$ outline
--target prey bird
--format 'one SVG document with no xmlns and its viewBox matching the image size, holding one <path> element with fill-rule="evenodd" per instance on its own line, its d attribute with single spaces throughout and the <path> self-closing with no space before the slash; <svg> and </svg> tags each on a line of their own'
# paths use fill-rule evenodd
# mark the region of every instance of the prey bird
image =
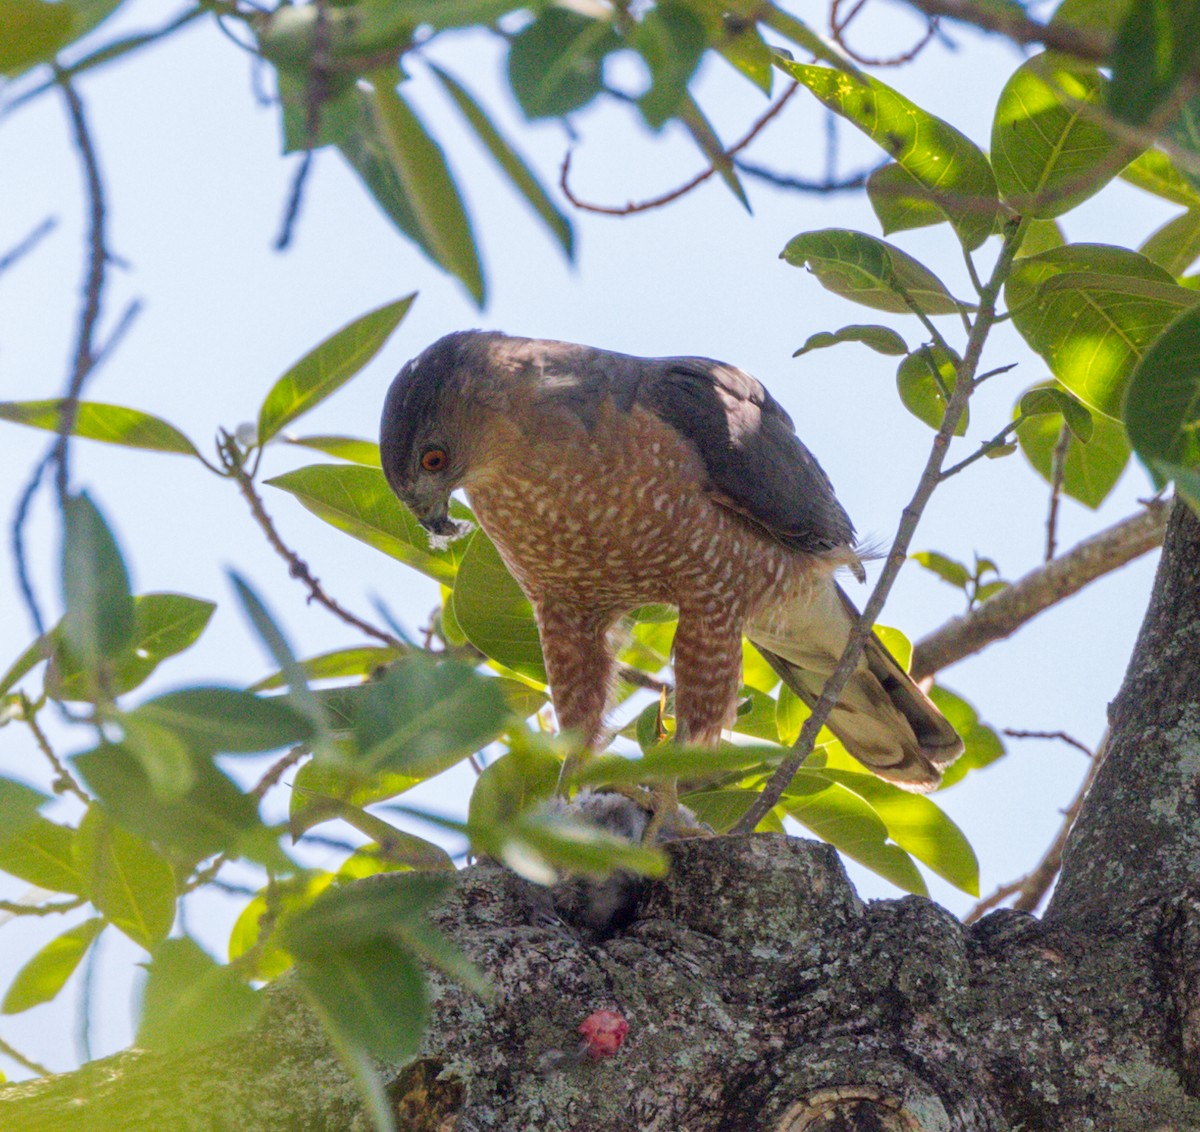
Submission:
<svg viewBox="0 0 1200 1132">
<path fill-rule="evenodd" d="M 471 331 L 446 335 L 406 365 L 392 383 L 382 414 L 382 466 L 393 491 L 434 537 L 460 533 L 448 510 L 451 493 L 460 487 L 506 565 L 533 604 L 558 724 L 593 745 L 600 737 L 615 666 L 608 632 L 620 618 L 644 604 L 666 603 L 679 609 L 674 648 L 676 734 L 682 742 L 714 746 L 735 717 L 741 683 L 743 633 L 802 700 L 812 705 L 841 656 L 857 613 L 833 577 L 842 566 L 861 574 L 853 527 L 819 464 L 798 438 L 789 416 L 758 380 L 732 366 L 701 357 L 640 358 L 580 345 Z M 852 756 L 881 777 L 916 792 L 932 789 L 964 747 L 954 729 L 874 634 L 827 723 Z"/>
</svg>

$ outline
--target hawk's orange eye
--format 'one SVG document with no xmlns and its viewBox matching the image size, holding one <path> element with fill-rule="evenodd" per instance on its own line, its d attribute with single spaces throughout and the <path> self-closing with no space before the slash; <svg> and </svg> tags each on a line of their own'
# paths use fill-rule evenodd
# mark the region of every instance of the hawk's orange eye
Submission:
<svg viewBox="0 0 1200 1132">
<path fill-rule="evenodd" d="M 441 470 L 445 467 L 447 460 L 445 450 L 435 448 L 425 452 L 421 458 L 421 467 L 427 471 L 436 472 Z"/>
</svg>

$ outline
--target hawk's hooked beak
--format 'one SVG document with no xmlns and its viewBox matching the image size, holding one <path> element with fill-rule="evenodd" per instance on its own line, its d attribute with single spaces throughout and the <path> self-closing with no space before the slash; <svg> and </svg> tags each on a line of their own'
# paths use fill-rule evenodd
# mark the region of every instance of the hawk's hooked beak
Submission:
<svg viewBox="0 0 1200 1132">
<path fill-rule="evenodd" d="M 452 519 L 448 513 L 449 499 L 445 498 L 422 508 L 413 508 L 414 514 L 421 526 L 429 533 L 431 546 L 441 545 L 462 537 L 471 532 L 475 528 L 470 522 Z"/>
</svg>

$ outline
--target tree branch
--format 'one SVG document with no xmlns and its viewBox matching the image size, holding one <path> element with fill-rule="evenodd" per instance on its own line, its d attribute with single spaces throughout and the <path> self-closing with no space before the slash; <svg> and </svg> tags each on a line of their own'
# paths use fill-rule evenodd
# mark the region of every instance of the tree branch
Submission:
<svg viewBox="0 0 1200 1132">
<path fill-rule="evenodd" d="M 1041 23 L 1021 14 L 1016 5 L 1005 5 L 967 0 L 908 0 L 909 4 L 928 17 L 944 17 L 969 23 L 984 31 L 1000 34 L 1018 44 L 1029 45 L 1038 44 L 1082 59 L 1099 62 L 1107 59 L 1111 47 L 1108 37 L 1091 31 L 1065 25 Z"/>
<path fill-rule="evenodd" d="M 915 679 L 927 677 L 1011 634 L 1047 608 L 1068 597 L 1100 577 L 1115 570 L 1162 544 L 1170 506 L 1169 500 L 1149 502 L 1145 510 L 1080 543 L 1055 560 L 1037 568 L 967 614 L 955 618 L 917 643 L 913 653 L 912 674 Z"/>
</svg>

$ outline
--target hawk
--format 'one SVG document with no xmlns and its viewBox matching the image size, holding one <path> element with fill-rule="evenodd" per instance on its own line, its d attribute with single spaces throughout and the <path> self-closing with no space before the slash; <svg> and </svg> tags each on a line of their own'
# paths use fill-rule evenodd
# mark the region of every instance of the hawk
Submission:
<svg viewBox="0 0 1200 1132">
<path fill-rule="evenodd" d="M 390 487 L 429 532 L 444 537 L 460 533 L 447 511 L 451 493 L 459 487 L 533 606 L 559 726 L 596 743 L 616 667 L 608 632 L 620 618 L 644 604 L 666 603 L 679 609 L 673 656 L 677 738 L 713 746 L 735 717 L 741 683 L 743 633 L 802 700 L 811 705 L 840 658 L 857 613 L 833 577 L 842 566 L 861 574 L 853 527 L 816 460 L 798 438 L 789 416 L 757 379 L 732 366 L 702 357 L 640 358 L 575 344 L 470 331 L 446 335 L 406 365 L 391 384 L 382 415 L 381 460 Z M 874 634 L 827 724 L 852 755 L 880 776 L 910 790 L 931 790 L 963 747 L 955 731 Z"/>
</svg>

